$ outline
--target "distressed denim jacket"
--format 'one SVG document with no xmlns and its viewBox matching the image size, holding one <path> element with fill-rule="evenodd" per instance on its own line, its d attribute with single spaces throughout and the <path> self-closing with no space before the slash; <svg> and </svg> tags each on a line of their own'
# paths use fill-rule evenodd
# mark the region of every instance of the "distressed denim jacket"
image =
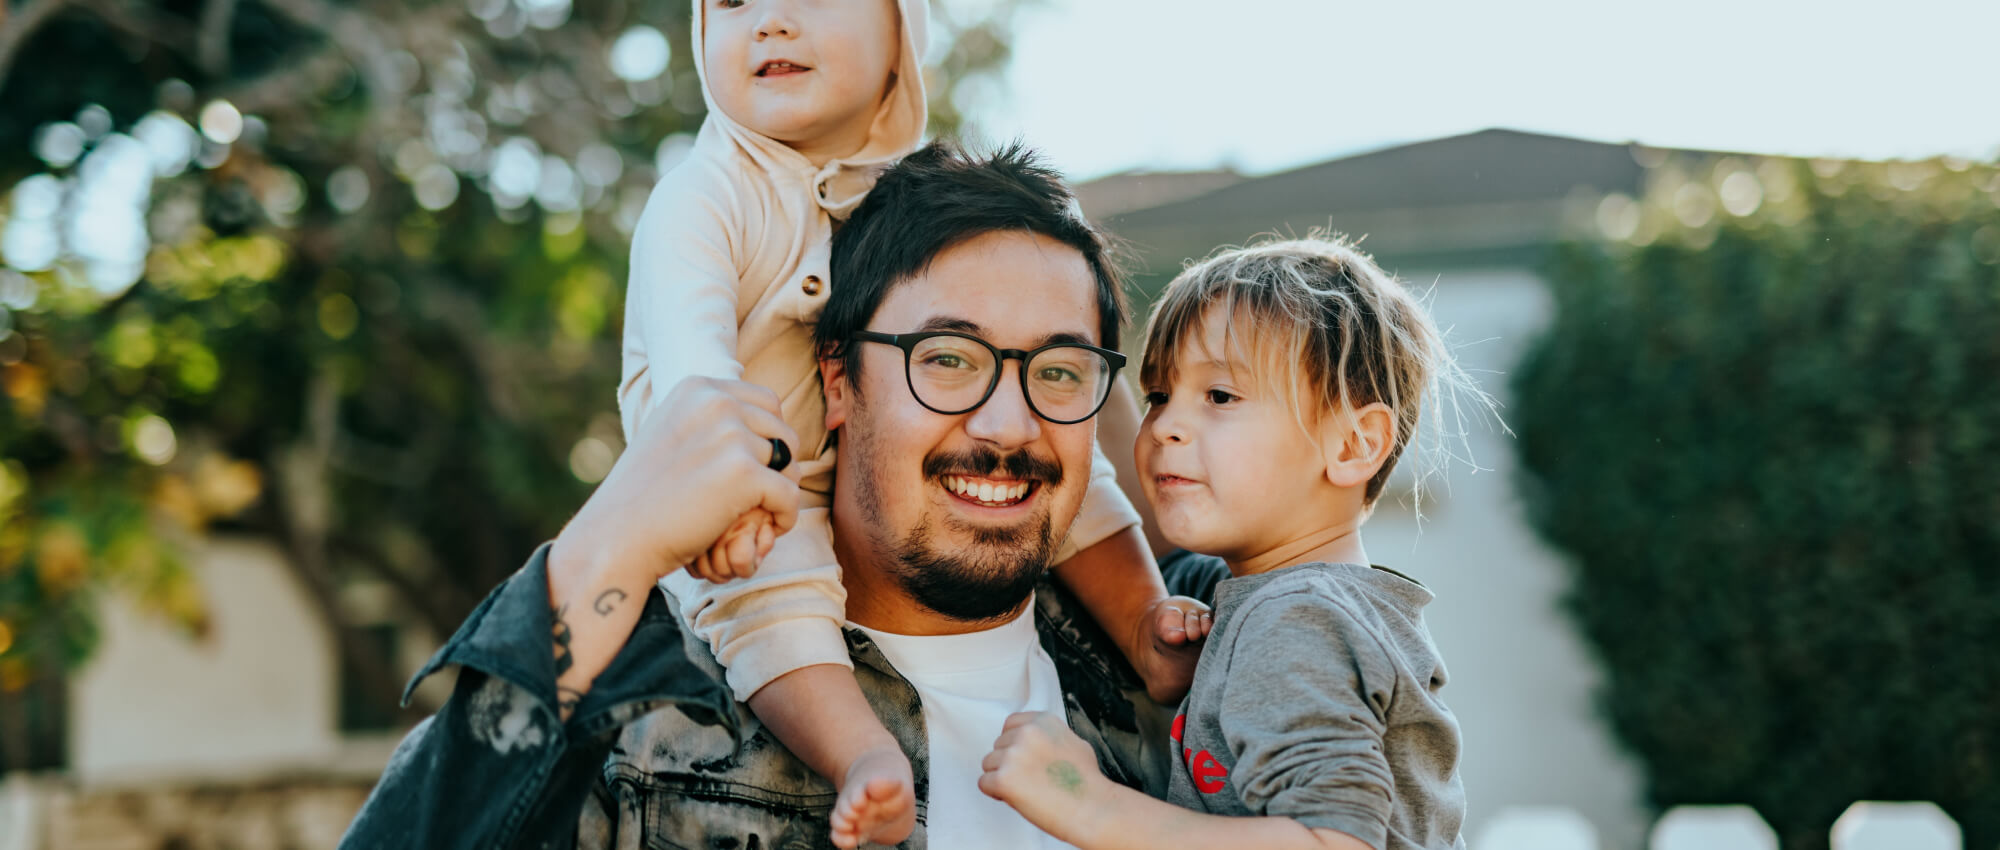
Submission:
<svg viewBox="0 0 2000 850">
<path fill-rule="evenodd" d="M 701 850 L 799 850 L 831 847 L 827 820 L 836 795 L 832 786 L 783 748 L 744 705 L 733 702 L 707 646 L 688 637 L 665 598 L 652 593 L 631 637 L 565 723 L 558 721 L 544 545 L 517 574 L 496 589 L 410 683 L 410 689 L 448 664 L 461 667 L 453 695 L 438 713 L 420 723 L 397 748 L 379 782 L 341 843 L 341 848 L 697 848 Z M 1098 753 L 1100 769 L 1113 780 L 1160 797 L 1170 768 L 1166 712 L 1150 700 L 1111 642 L 1064 591 L 1046 580 L 1035 594 L 1035 620 L 1041 644 L 1058 668 L 1069 726 Z M 845 632 L 863 694 L 913 761 L 919 825 L 902 849 L 926 848 L 927 742 L 919 697 L 866 636 L 850 628 Z"/>
</svg>

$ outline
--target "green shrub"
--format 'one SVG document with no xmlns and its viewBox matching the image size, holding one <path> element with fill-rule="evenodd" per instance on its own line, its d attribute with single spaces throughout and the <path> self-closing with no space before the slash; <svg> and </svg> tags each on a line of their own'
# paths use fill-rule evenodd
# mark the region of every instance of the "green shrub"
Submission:
<svg viewBox="0 0 2000 850">
<path fill-rule="evenodd" d="M 1574 578 L 1567 606 L 1607 674 L 1601 704 L 1618 738 L 1642 763 L 1652 804 L 1750 803 L 1776 827 L 1788 849 L 1826 846 L 1829 825 L 1855 799 L 1929 799 L 1941 805 L 1965 827 L 1968 849 L 2000 847 L 2000 172 L 1961 162 L 1849 164 L 1727 160 L 1697 169 L 1668 166 L 1641 200 L 1607 199 L 1598 220 L 1620 239 L 1561 248 L 1549 276 L 1558 311 L 1513 380 L 1524 486 L 1539 533 L 1566 554 Z"/>
</svg>

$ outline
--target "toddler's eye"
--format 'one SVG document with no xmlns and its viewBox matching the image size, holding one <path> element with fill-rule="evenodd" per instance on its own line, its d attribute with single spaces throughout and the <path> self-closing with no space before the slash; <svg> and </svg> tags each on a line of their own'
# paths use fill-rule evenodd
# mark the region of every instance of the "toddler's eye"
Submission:
<svg viewBox="0 0 2000 850">
<path fill-rule="evenodd" d="M 746 0 L 718 0 L 717 7 L 725 9 L 734 9 L 743 6 Z"/>
<path fill-rule="evenodd" d="M 1165 404 L 1168 399 L 1168 394 L 1164 392 L 1147 392 L 1143 397 L 1142 402 L 1149 408 L 1160 406 Z"/>
<path fill-rule="evenodd" d="M 1225 391 L 1216 389 L 1211 389 L 1205 393 L 1209 402 L 1218 406 L 1225 406 L 1231 402 L 1238 399 L 1238 397 Z"/>
</svg>

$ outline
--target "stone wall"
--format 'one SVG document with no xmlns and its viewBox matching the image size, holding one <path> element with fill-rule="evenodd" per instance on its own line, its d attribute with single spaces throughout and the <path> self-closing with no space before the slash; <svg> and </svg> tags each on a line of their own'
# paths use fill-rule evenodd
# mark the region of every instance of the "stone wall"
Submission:
<svg viewBox="0 0 2000 850">
<path fill-rule="evenodd" d="M 365 780 L 303 778 L 252 783 L 81 789 L 66 780 L 14 778 L 0 788 L 0 850 L 314 850 L 334 848 L 373 785 Z"/>
</svg>

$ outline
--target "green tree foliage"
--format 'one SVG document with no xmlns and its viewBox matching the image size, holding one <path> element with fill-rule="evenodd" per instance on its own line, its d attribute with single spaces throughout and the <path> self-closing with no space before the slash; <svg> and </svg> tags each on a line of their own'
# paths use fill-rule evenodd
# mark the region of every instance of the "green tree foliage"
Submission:
<svg viewBox="0 0 2000 850">
<path fill-rule="evenodd" d="M 1935 800 L 1964 825 L 1968 847 L 2000 846 L 2000 490 L 2000 172 L 1961 161 L 1876 164 L 1725 161 L 1663 168 L 1644 199 L 1607 198 L 1599 222 L 1622 240 L 1567 247 L 1552 267 L 1556 318 L 1513 379 L 1524 481 L 1540 533 L 1569 556 L 1574 581 L 1567 605 L 1608 675 L 1601 699 L 1617 736 L 1642 762 L 1653 804 L 1748 803 L 1776 826 L 1787 848 L 1824 848 L 1832 820 L 1856 799 Z"/>
<path fill-rule="evenodd" d="M 574 4 L 569 0 L 466 0 L 437 3 L 313 0 L 0 0 L 0 695 L 86 659 L 96 638 L 90 599 L 116 585 L 198 634 L 206 621 L 190 545 L 215 527 L 277 539 L 380 705 L 392 705 L 398 683 L 350 617 L 341 590 L 359 580 L 392 589 L 402 614 L 442 637 L 574 509 L 620 449 L 614 396 L 628 235 L 655 178 L 691 140 L 704 108 L 690 58 L 686 0 Z M 933 131 L 955 131 L 967 93 L 991 88 L 1019 2 L 945 2 L 933 10 Z"/>
</svg>

